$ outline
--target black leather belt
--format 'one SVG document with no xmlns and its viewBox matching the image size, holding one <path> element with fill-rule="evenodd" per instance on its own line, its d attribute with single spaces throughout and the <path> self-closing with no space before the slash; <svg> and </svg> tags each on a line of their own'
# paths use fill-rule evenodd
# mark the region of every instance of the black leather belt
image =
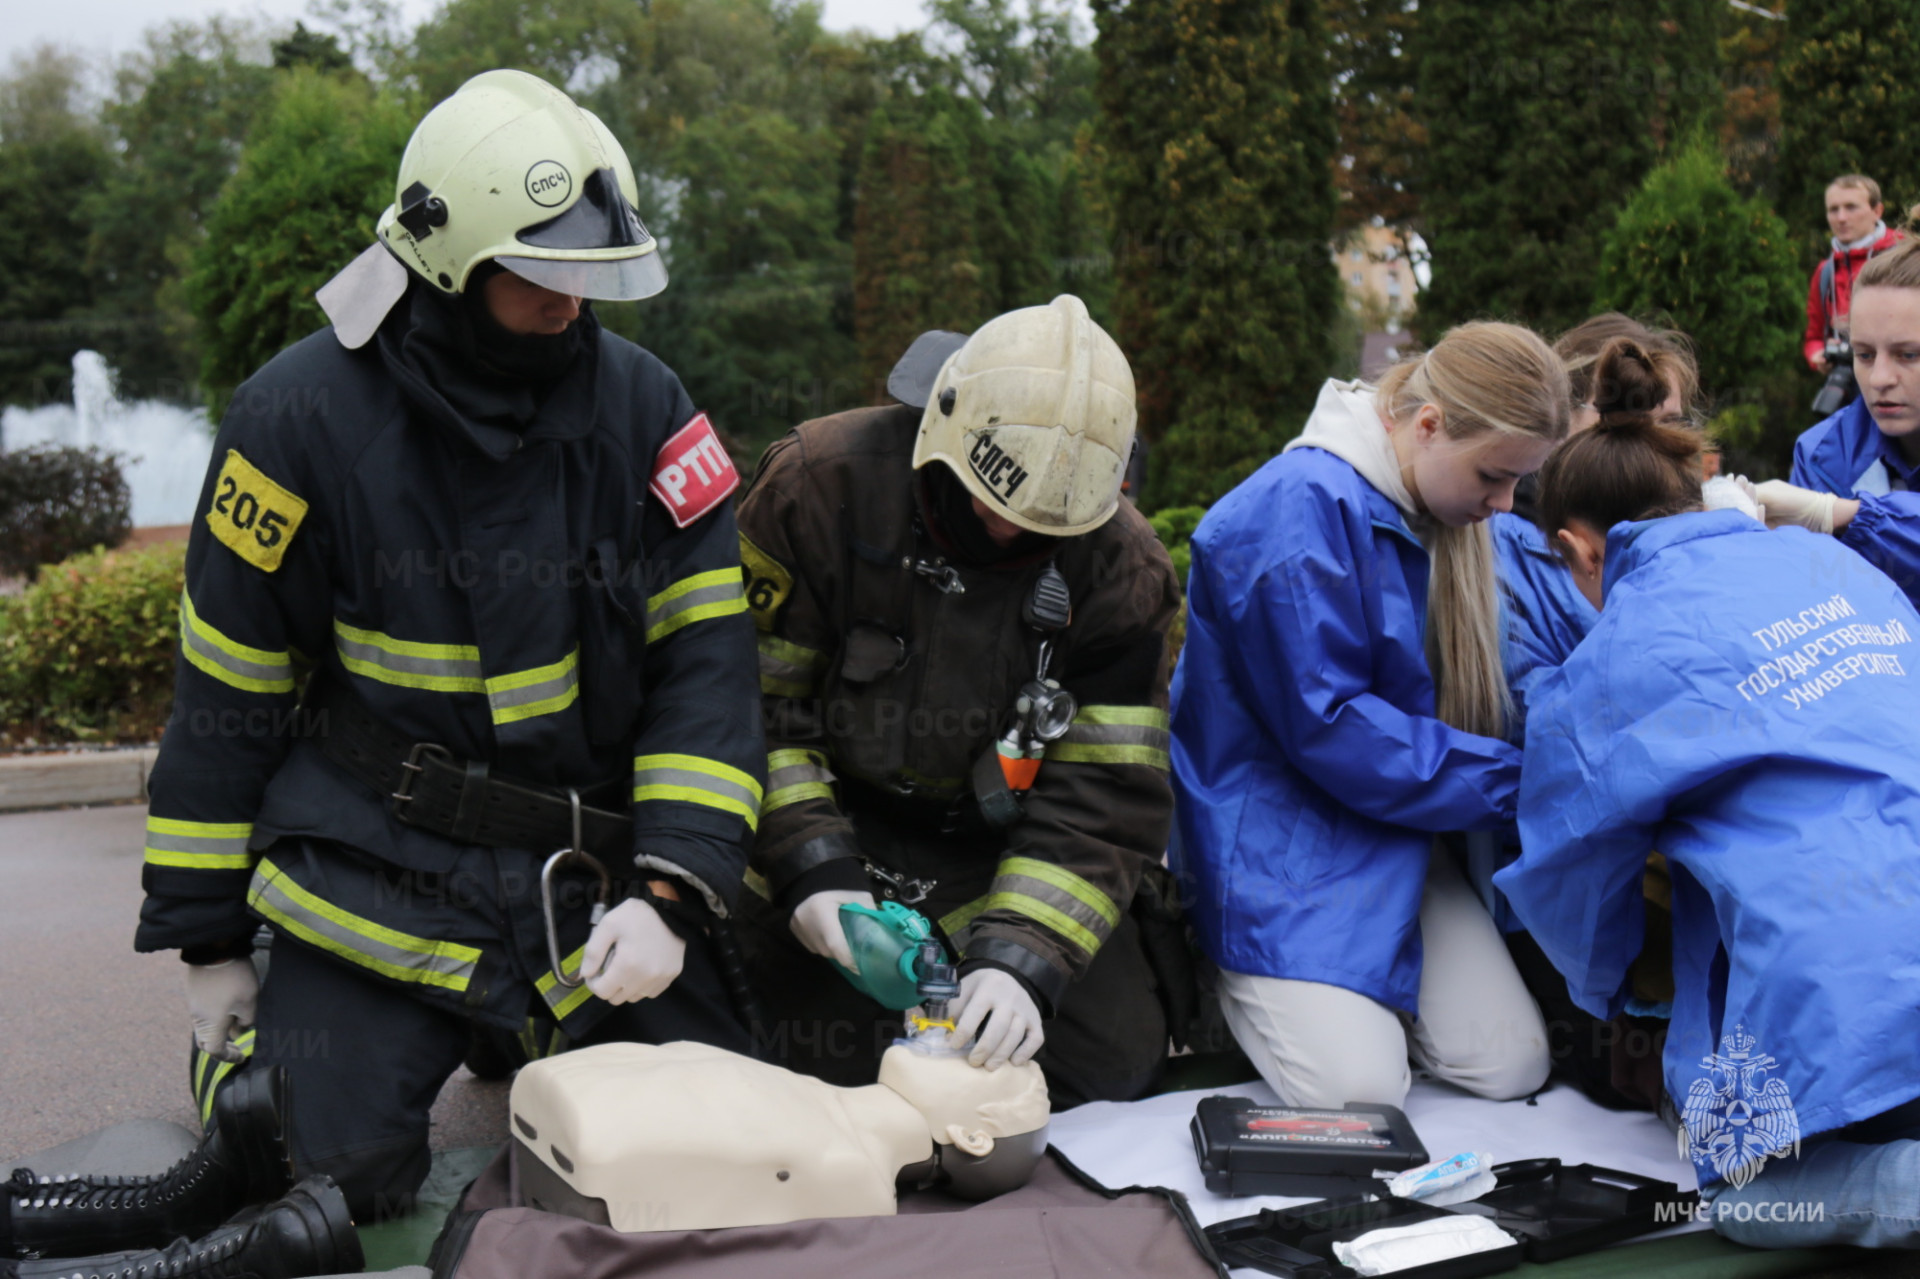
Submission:
<svg viewBox="0 0 1920 1279">
<path fill-rule="evenodd" d="M 437 744 L 414 742 L 380 722 L 356 695 L 331 680 L 317 696 L 317 713 L 307 717 L 326 756 L 355 778 L 388 798 L 390 810 L 400 821 L 468 844 L 526 849 L 545 854 L 572 845 L 572 807 L 566 790 L 495 775 L 486 762 L 459 759 Z M 631 850 L 631 823 L 629 814 L 581 804 L 584 849 L 600 857 L 625 857 Z M 616 787 L 608 781 L 582 790 L 583 795 Z"/>
</svg>

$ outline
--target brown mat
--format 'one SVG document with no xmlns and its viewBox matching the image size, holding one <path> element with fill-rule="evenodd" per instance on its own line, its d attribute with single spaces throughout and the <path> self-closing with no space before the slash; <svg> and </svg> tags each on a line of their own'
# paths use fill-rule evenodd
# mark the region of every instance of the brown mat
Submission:
<svg viewBox="0 0 1920 1279">
<path fill-rule="evenodd" d="M 1185 1204 L 1152 1189 L 1104 1192 L 1052 1151 L 1025 1188 L 976 1205 L 933 1191 L 904 1196 L 898 1216 L 811 1220 L 771 1226 L 629 1235 L 559 1215 L 511 1206 L 504 1151 L 469 1190 L 434 1252 L 434 1279 L 519 1279 L 538 1274 L 566 1274 L 572 1279 L 756 1279 L 898 1279 L 902 1274 L 936 1273 L 956 1279 L 1214 1279 L 1221 1273 L 1207 1257 Z"/>
</svg>

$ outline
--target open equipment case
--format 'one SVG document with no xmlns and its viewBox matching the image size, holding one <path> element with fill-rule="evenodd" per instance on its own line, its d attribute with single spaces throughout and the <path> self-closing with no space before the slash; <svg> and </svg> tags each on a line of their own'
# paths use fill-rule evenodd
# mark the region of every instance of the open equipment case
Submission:
<svg viewBox="0 0 1920 1279">
<path fill-rule="evenodd" d="M 1351 1241 L 1374 1230 L 1460 1214 L 1484 1216 L 1519 1241 L 1514 1245 L 1392 1272 L 1396 1279 L 1469 1279 L 1513 1269 L 1524 1260 L 1545 1264 L 1663 1228 L 1681 1219 L 1676 1206 L 1695 1203 L 1697 1192 L 1679 1190 L 1676 1184 L 1591 1165 L 1566 1166 L 1548 1157 L 1495 1166 L 1496 1187 L 1478 1199 L 1444 1208 L 1384 1195 L 1358 1195 L 1218 1222 L 1204 1231 L 1220 1259 L 1229 1267 L 1251 1269 L 1289 1279 L 1353 1279 L 1356 1273 L 1335 1258 L 1333 1243 Z"/>
</svg>

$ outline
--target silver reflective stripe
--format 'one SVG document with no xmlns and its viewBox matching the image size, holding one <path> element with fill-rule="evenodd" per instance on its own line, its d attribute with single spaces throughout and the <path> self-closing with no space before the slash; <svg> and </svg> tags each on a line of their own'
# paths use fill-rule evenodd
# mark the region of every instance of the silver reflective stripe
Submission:
<svg viewBox="0 0 1920 1279">
<path fill-rule="evenodd" d="M 790 697 L 806 697 L 812 694 L 816 673 L 827 664 L 825 654 L 764 633 L 757 638 L 759 668 L 762 690 L 765 694 Z"/>
<path fill-rule="evenodd" d="M 654 643 L 686 625 L 702 620 L 746 612 L 744 583 L 740 570 L 733 568 L 710 571 L 683 579 L 648 600 L 646 618 L 646 642 Z"/>
<path fill-rule="evenodd" d="M 188 593 L 183 590 L 181 598 L 180 631 L 183 654 L 189 663 L 216 679 L 243 691 L 266 693 L 292 692 L 294 685 L 290 653 L 255 649 L 231 639 L 199 616 Z"/>
<path fill-rule="evenodd" d="M 560 661 L 547 666 L 485 680 L 492 718 L 495 724 L 505 724 L 555 712 L 573 703 L 578 697 L 578 650 Z"/>
<path fill-rule="evenodd" d="M 249 888 L 247 903 L 258 914 L 303 941 L 394 980 L 464 992 L 474 976 L 481 953 L 479 948 L 413 936 L 360 917 L 328 902 L 290 880 L 269 860 L 261 859 Z"/>
<path fill-rule="evenodd" d="M 1082 708 L 1065 735 L 1047 748 L 1046 758 L 1051 761 L 1114 764 L 1140 764 L 1167 770 L 1170 765 L 1170 734 L 1167 714 L 1152 707 L 1089 706 Z"/>
<path fill-rule="evenodd" d="M 375 631 L 354 627 L 335 619 L 336 646 L 345 668 L 359 675 L 398 686 L 445 692 L 486 692 L 477 648 L 466 645 L 452 645 L 399 640 Z"/>
<path fill-rule="evenodd" d="M 202 870 L 250 869 L 254 860 L 248 849 L 252 823 L 204 823 L 149 815 L 144 860 L 149 865 Z"/>
<path fill-rule="evenodd" d="M 767 793 L 762 813 L 769 813 L 787 805 L 814 798 L 832 798 L 835 775 L 828 769 L 823 755 L 802 749 L 782 749 L 770 753 Z"/>
<path fill-rule="evenodd" d="M 761 787 L 751 775 L 720 762 L 682 754 L 659 754 L 634 757 L 633 800 L 637 803 L 653 800 L 675 800 L 694 803 L 735 813 L 756 829 L 762 797 Z"/>
</svg>

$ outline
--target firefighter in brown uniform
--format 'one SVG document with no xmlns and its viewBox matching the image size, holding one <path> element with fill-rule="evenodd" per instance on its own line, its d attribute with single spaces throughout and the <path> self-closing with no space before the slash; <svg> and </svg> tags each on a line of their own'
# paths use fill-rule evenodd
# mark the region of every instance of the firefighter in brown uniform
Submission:
<svg viewBox="0 0 1920 1279">
<path fill-rule="evenodd" d="M 826 958 L 852 966 L 838 906 L 896 899 L 927 915 L 959 958 L 961 992 L 952 1013 L 977 1065 L 1039 1058 L 1057 1105 L 1140 1096 L 1157 1079 L 1169 1041 L 1156 972 L 1131 909 L 1147 875 L 1155 895 L 1172 812 L 1167 753 L 1168 634 L 1181 600 L 1172 564 L 1144 518 L 1119 496 L 1136 426 L 1132 376 L 1123 354 L 1072 295 L 995 318 L 971 336 L 925 334 L 896 371 L 889 389 L 905 402 L 807 421 L 768 450 L 738 512 L 749 605 L 757 625 L 771 771 L 752 860 L 742 938 L 767 1021 L 759 1045 L 778 1061 L 838 1084 L 869 1083 L 901 1020 L 840 979 Z"/>
</svg>

